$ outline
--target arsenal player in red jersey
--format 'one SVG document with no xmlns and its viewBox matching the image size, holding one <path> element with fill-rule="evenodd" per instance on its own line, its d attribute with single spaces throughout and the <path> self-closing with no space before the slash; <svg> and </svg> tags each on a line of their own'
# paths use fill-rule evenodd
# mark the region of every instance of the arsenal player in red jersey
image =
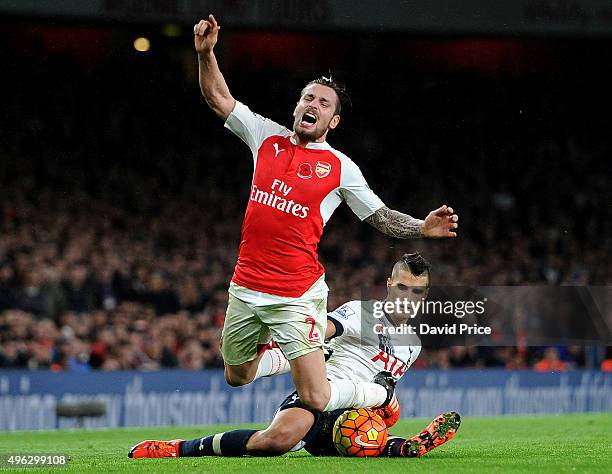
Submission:
<svg viewBox="0 0 612 474">
<path fill-rule="evenodd" d="M 337 127 L 340 122 L 344 92 L 333 80 L 324 77 L 310 82 L 303 89 L 293 113 L 294 120 L 292 130 L 254 113 L 245 105 L 234 99 L 220 70 L 213 50 L 221 27 L 211 15 L 194 26 L 194 41 L 199 63 L 199 82 L 202 93 L 211 109 L 224 121 L 225 126 L 249 146 L 255 164 L 250 196 L 243 224 L 238 259 L 229 289 L 229 299 L 222 337 L 222 349 L 227 383 L 234 386 L 247 384 L 257 376 L 271 375 L 276 369 L 259 349 L 273 337 L 290 364 L 292 376 L 300 399 L 313 410 L 330 411 L 335 409 L 384 406 L 392 399 L 394 384 L 389 374 L 381 373 L 372 383 L 349 380 L 327 381 L 322 344 L 326 326 L 327 286 L 324 279 L 324 270 L 318 259 L 317 248 L 325 224 L 340 203 L 344 200 L 357 216 L 382 232 L 396 238 L 430 237 L 435 238 L 455 237 L 458 218 L 451 207 L 443 205 L 421 220 L 388 208 L 369 187 L 356 164 L 326 142 L 328 132 Z"/>
</svg>

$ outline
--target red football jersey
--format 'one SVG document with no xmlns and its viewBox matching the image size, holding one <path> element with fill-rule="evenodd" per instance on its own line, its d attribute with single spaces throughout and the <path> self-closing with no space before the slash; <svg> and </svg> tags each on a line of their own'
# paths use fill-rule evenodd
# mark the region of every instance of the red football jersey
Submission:
<svg viewBox="0 0 612 474">
<path fill-rule="evenodd" d="M 343 199 L 362 221 L 384 205 L 369 187 L 356 164 L 345 155 L 331 147 L 327 142 L 297 146 L 292 131 L 253 112 L 242 103 L 236 101 L 236 106 L 224 125 L 250 146 L 254 161 L 254 171 L 249 200 L 243 224 L 238 259 L 232 281 L 236 284 L 252 290 L 284 297 L 300 297 L 325 273 L 318 259 L 317 249 L 325 224 Z"/>
</svg>

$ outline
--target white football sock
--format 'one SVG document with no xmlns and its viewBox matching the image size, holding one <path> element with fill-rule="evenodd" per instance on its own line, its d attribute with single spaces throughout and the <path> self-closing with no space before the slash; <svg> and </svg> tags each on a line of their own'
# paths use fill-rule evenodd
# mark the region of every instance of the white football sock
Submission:
<svg viewBox="0 0 612 474">
<path fill-rule="evenodd" d="M 382 405 L 385 401 L 387 397 L 387 390 L 382 386 L 378 384 L 370 382 L 355 382 L 351 380 L 336 380 L 330 382 L 331 390 L 330 399 L 324 411 L 331 411 L 343 408 L 355 408 L 374 407 Z"/>
<path fill-rule="evenodd" d="M 289 362 L 279 348 L 275 347 L 273 348 L 269 348 L 265 350 L 261 359 L 260 360 L 256 374 L 253 381 L 263 377 L 267 377 L 290 372 L 290 366 Z"/>
</svg>

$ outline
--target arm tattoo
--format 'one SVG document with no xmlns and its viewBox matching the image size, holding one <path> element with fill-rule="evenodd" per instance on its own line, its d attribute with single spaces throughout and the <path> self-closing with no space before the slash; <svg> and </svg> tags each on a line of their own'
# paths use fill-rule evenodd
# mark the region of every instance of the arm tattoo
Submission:
<svg viewBox="0 0 612 474">
<path fill-rule="evenodd" d="M 392 210 L 385 206 L 379 209 L 373 214 L 366 218 L 365 221 L 380 231 L 387 235 L 397 238 L 403 239 L 423 237 L 421 226 L 424 221 L 412 217 L 394 210 Z"/>
</svg>

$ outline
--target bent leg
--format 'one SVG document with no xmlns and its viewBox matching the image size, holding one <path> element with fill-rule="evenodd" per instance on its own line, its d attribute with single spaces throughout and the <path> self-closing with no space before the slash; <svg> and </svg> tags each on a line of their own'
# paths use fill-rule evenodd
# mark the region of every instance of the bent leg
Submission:
<svg viewBox="0 0 612 474">
<path fill-rule="evenodd" d="M 278 412 L 268 429 L 262 431 L 252 430 L 237 430 L 220 433 L 180 442 L 178 449 L 178 457 L 223 456 L 240 456 L 248 454 L 255 455 L 281 455 L 289 451 L 303 439 L 314 424 L 315 416 L 307 410 L 300 408 L 289 408 Z"/>
<path fill-rule="evenodd" d="M 313 425 L 316 417 L 309 411 L 301 408 L 290 408 L 278 412 L 271 424 L 266 430 L 255 433 L 249 440 L 246 446 L 247 452 L 252 455 L 280 455 L 288 452 L 297 445 L 306 435 Z"/>
<path fill-rule="evenodd" d="M 232 386 L 235 387 L 246 385 L 250 383 L 254 380 L 262 354 L 259 354 L 255 359 L 239 365 L 230 365 L 224 362 L 224 376 L 227 383 Z"/>
<path fill-rule="evenodd" d="M 345 408 L 360 408 L 381 406 L 387 398 L 387 390 L 382 386 L 376 383 L 350 380 L 339 380 L 327 381 L 323 350 L 317 350 L 290 361 L 293 380 L 301 400 L 312 409 L 319 411 L 332 411 Z"/>
<path fill-rule="evenodd" d="M 267 343 L 271 337 L 269 331 L 256 314 L 250 305 L 230 294 L 222 333 L 221 350 L 224 361 L 224 373 L 226 381 L 233 386 L 241 386 L 249 383 L 254 379 L 261 356 L 258 352 L 258 345 Z"/>
<path fill-rule="evenodd" d="M 343 380 L 328 381 L 322 344 L 327 324 L 326 297 L 307 298 L 286 304 L 269 307 L 259 311 L 258 314 L 263 324 L 267 326 L 289 362 L 294 383 L 300 398 L 305 405 L 315 411 L 330 411 L 342 408 L 358 408 L 376 406 L 381 406 L 387 400 L 387 390 L 382 386 L 371 382 Z M 250 371 L 257 370 L 251 366 Z"/>
<path fill-rule="evenodd" d="M 291 368 L 291 372 L 294 384 L 300 398 L 304 404 L 313 409 L 319 411 L 324 411 L 328 405 L 331 395 L 331 389 L 330 384 L 327 378 L 324 355 L 322 349 L 316 349 L 311 352 L 296 358 L 289 361 Z"/>
<path fill-rule="evenodd" d="M 225 379 L 231 385 L 236 386 L 245 385 L 263 377 L 269 377 L 286 373 L 290 371 L 290 367 L 289 362 L 273 339 L 267 345 L 258 345 L 258 354 L 257 358 L 240 366 L 230 366 L 225 363 Z"/>
<path fill-rule="evenodd" d="M 322 349 L 327 322 L 326 297 L 319 296 L 312 298 L 306 298 L 289 303 L 268 308 L 260 314 L 262 320 L 270 330 L 274 339 L 278 344 L 289 361 L 293 380 L 301 401 L 310 408 L 322 412 L 330 398 L 330 388 L 326 372 L 324 355 Z"/>
<path fill-rule="evenodd" d="M 289 362 L 275 340 L 271 340 L 267 345 L 261 347 L 260 351 L 261 357 L 257 369 L 254 380 L 264 377 L 269 377 L 290 372 L 290 367 Z"/>
</svg>

